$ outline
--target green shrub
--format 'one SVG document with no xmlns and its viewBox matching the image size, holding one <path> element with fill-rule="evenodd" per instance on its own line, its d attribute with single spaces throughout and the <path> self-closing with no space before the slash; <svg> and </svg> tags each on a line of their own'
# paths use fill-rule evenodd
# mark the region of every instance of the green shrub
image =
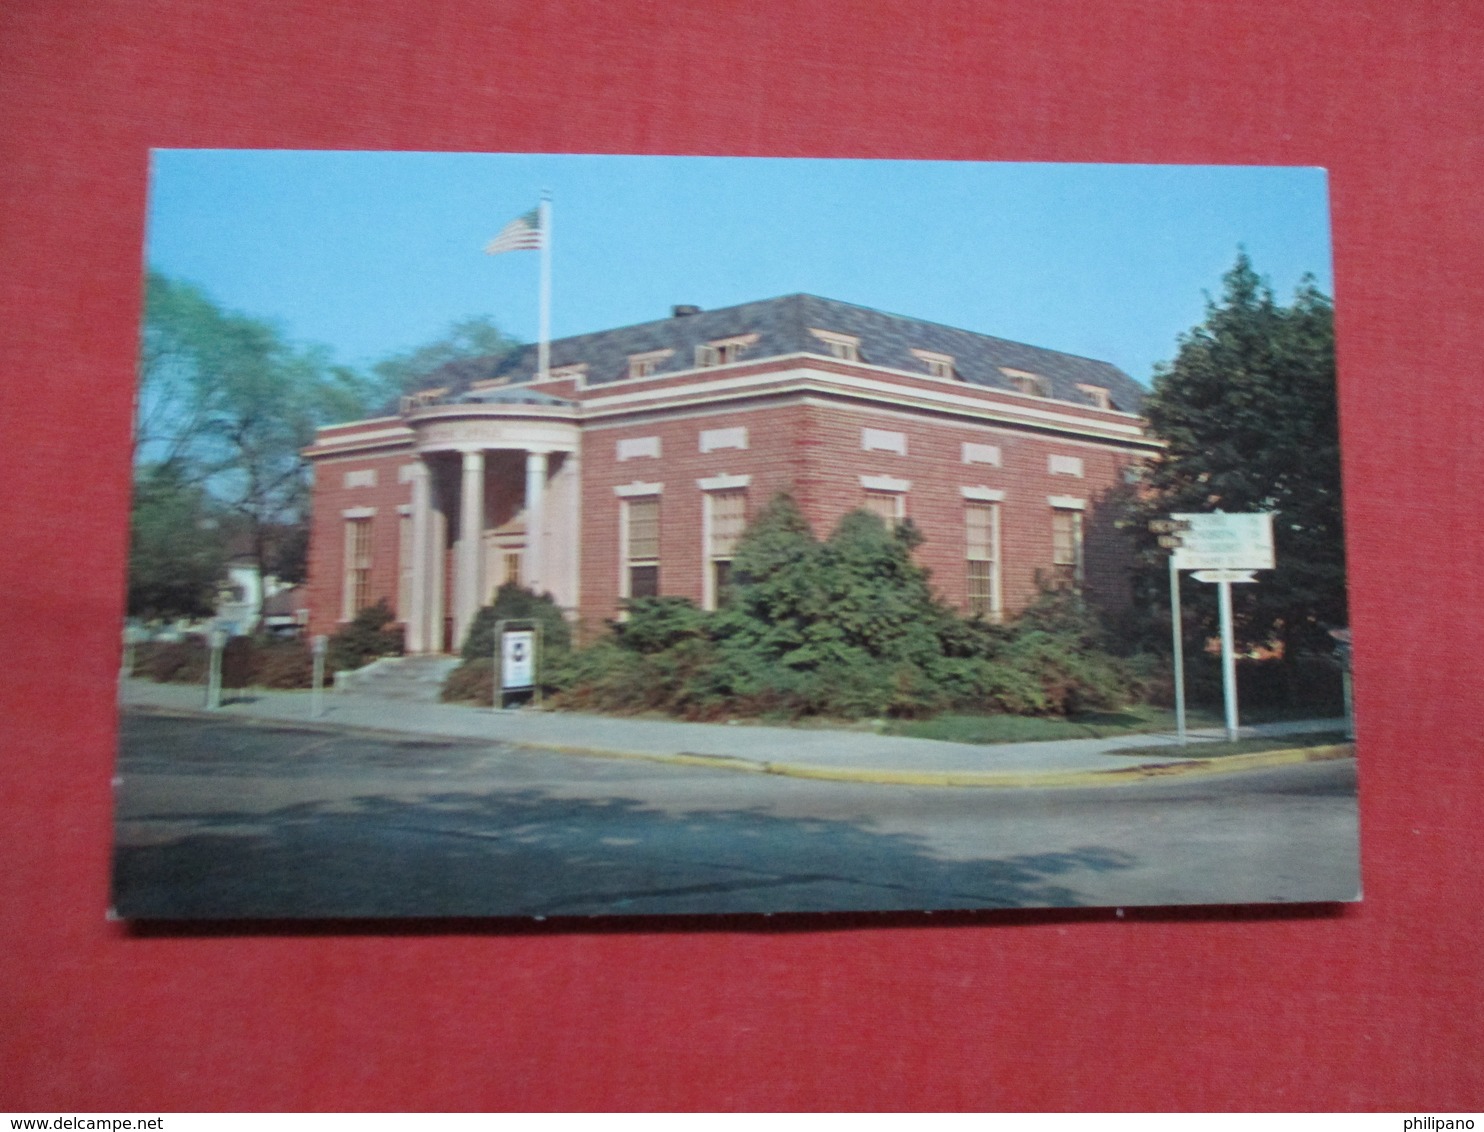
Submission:
<svg viewBox="0 0 1484 1132">
<path fill-rule="evenodd" d="M 401 655 L 404 649 L 402 628 L 394 625 L 395 616 L 386 600 L 382 600 L 359 611 L 351 622 L 331 636 L 328 641 L 327 670 L 331 672 L 358 669 L 379 657 Z"/>
<path fill-rule="evenodd" d="M 466 661 L 450 673 L 442 688 L 441 699 L 446 702 L 463 702 L 488 707 L 493 705 L 494 664 L 489 656 Z"/>
<path fill-rule="evenodd" d="M 585 649 L 549 651 L 541 680 L 560 707 L 615 712 L 655 711 L 693 720 L 733 715 L 915 718 L 947 710 L 1055 715 L 1123 705 L 1145 684 L 1132 665 L 1110 655 L 1100 617 L 1077 595 L 1048 594 L 1010 625 L 961 618 L 933 593 L 928 574 L 911 557 L 921 538 L 909 523 L 892 530 L 867 511 L 850 512 L 823 543 L 815 538 L 792 499 L 779 495 L 764 508 L 742 536 L 733 563 L 729 596 L 720 610 L 711 614 L 676 596 L 636 599 L 606 636 Z M 492 646 L 493 609 L 471 631 L 465 655 L 487 656 Z M 467 689 L 487 698 L 488 668 Z M 534 616 L 531 594 L 524 605 L 503 616 Z M 450 681 L 450 699 L 466 683 Z"/>
<path fill-rule="evenodd" d="M 255 641 L 254 646 L 252 684 L 269 689 L 285 690 L 311 688 L 313 675 L 313 659 L 310 650 L 300 641 L 269 642 Z"/>
<path fill-rule="evenodd" d="M 221 687 L 229 689 L 240 689 L 248 687 L 253 683 L 254 667 L 254 645 L 249 637 L 229 637 L 224 644 L 221 660 Z"/>
<path fill-rule="evenodd" d="M 497 589 L 493 603 L 480 609 L 470 626 L 461 650 L 464 661 L 493 658 L 495 624 L 501 620 L 533 620 L 541 625 L 542 649 L 547 655 L 571 649 L 571 629 L 561 609 L 550 594 L 539 594 L 508 582 Z"/>
<path fill-rule="evenodd" d="M 135 665 L 136 671 L 152 680 L 163 683 L 204 683 L 207 677 L 209 658 L 206 643 L 200 638 L 193 637 L 179 642 L 152 642 L 137 647 Z"/>
</svg>

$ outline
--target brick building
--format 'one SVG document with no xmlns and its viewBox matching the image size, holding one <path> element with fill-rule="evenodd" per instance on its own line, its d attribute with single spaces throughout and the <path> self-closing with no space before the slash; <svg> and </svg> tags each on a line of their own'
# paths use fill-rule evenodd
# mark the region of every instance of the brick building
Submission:
<svg viewBox="0 0 1484 1132">
<path fill-rule="evenodd" d="M 890 522 L 911 518 L 926 538 L 916 554 L 940 592 L 961 609 L 996 619 L 1026 606 L 1046 583 L 1078 586 L 1108 606 L 1128 600 L 1128 552 L 1109 505 L 1157 446 L 1138 415 L 1142 388 L 1116 366 L 809 295 L 794 295 L 711 311 L 679 306 L 669 319 L 554 341 L 548 376 L 539 377 L 534 346 L 498 360 L 455 363 L 439 373 L 439 386 L 403 400 L 399 414 L 322 429 L 307 454 L 315 469 L 309 586 L 312 633 L 329 632 L 365 605 L 386 597 L 406 627 L 409 652 L 450 651 L 498 585 L 511 580 L 548 592 L 590 627 L 616 615 L 627 597 L 674 593 L 714 608 L 744 523 L 776 492 L 790 492 L 821 536 L 852 508 L 868 507 Z"/>
</svg>

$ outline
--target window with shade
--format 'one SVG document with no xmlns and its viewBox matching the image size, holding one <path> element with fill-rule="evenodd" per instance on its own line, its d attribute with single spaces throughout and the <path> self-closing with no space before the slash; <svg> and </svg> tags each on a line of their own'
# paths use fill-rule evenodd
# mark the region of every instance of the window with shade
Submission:
<svg viewBox="0 0 1484 1132">
<path fill-rule="evenodd" d="M 1053 529 L 1053 557 L 1052 580 L 1059 589 L 1079 589 L 1083 582 L 1083 513 L 1079 510 L 1057 508 L 1052 511 Z"/>
<path fill-rule="evenodd" d="M 626 561 L 625 566 L 625 597 L 634 598 L 659 596 L 660 545 L 659 534 L 659 498 L 627 499 L 624 504 Z"/>
<path fill-rule="evenodd" d="M 905 497 L 903 493 L 872 490 L 867 489 L 864 494 L 864 509 L 880 517 L 889 529 L 894 529 L 905 517 Z"/>
<path fill-rule="evenodd" d="M 345 578 L 343 620 L 350 620 L 360 611 L 371 604 L 372 534 L 371 517 L 359 517 L 346 520 L 345 539 Z"/>
<path fill-rule="evenodd" d="M 999 528 L 997 504 L 989 502 L 967 502 L 965 511 L 967 586 L 967 603 L 970 614 L 992 619 L 999 619 L 998 585 L 998 540 Z"/>
<path fill-rule="evenodd" d="M 731 564 L 746 523 L 746 493 L 743 489 L 706 492 L 709 570 L 710 574 L 710 603 L 713 608 L 724 602 L 730 582 Z"/>
</svg>

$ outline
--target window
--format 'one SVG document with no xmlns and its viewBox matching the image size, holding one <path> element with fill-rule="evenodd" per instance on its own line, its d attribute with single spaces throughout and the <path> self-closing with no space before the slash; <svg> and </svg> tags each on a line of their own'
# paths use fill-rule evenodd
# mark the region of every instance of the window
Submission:
<svg viewBox="0 0 1484 1132">
<path fill-rule="evenodd" d="M 628 374 L 630 378 L 647 377 L 657 372 L 661 364 L 673 355 L 674 350 L 667 349 L 630 355 Z"/>
<path fill-rule="evenodd" d="M 889 529 L 894 529 L 905 517 L 905 495 L 902 493 L 867 489 L 864 493 L 863 509 L 879 516 Z"/>
<path fill-rule="evenodd" d="M 622 596 L 630 598 L 653 597 L 659 595 L 659 497 L 626 499 L 622 505 L 624 516 L 625 572 Z"/>
<path fill-rule="evenodd" d="M 350 620 L 361 610 L 370 605 L 370 580 L 372 564 L 371 516 L 347 518 L 345 533 L 345 578 L 343 612 L 342 620 Z"/>
<path fill-rule="evenodd" d="M 822 342 L 830 355 L 836 358 L 847 361 L 859 361 L 859 337 L 840 334 L 834 332 L 811 328 L 810 333 Z"/>
<path fill-rule="evenodd" d="M 953 356 L 912 348 L 911 353 L 923 363 L 929 375 L 940 379 L 954 379 L 956 374 Z"/>
<path fill-rule="evenodd" d="M 503 584 L 517 586 L 521 585 L 521 560 L 522 556 L 520 551 L 507 551 L 502 554 Z"/>
<path fill-rule="evenodd" d="M 1103 387 L 1085 384 L 1078 384 L 1077 388 L 1092 405 L 1103 410 L 1113 410 L 1114 406 L 1111 401 L 1109 390 Z"/>
<path fill-rule="evenodd" d="M 758 335 L 752 334 L 717 340 L 696 347 L 695 365 L 699 368 L 713 367 L 732 363 L 740 360 L 747 348 L 757 341 Z"/>
<path fill-rule="evenodd" d="M 705 493 L 708 568 L 709 574 L 706 601 L 707 608 L 715 608 L 724 602 L 729 584 L 732 560 L 746 524 L 746 490 L 720 490 Z"/>
<path fill-rule="evenodd" d="M 1057 508 L 1052 511 L 1053 556 L 1052 580 L 1054 587 L 1062 589 L 1080 589 L 1083 581 L 1083 513 L 1079 510 Z"/>
<path fill-rule="evenodd" d="M 439 387 L 415 392 L 400 399 L 400 409 L 404 414 L 435 403 L 442 397 L 448 393 L 448 387 Z"/>
<path fill-rule="evenodd" d="M 999 524 L 998 505 L 992 502 L 970 501 L 965 504 L 965 525 L 967 541 L 967 603 L 970 614 L 998 620 L 1000 613 L 998 574 L 999 546 Z"/>
<path fill-rule="evenodd" d="M 1050 454 L 1048 458 L 1048 472 L 1052 475 L 1063 475 L 1077 477 L 1084 477 L 1084 460 L 1080 457 L 1057 454 Z"/>
<path fill-rule="evenodd" d="M 1001 367 L 1001 372 L 1005 377 L 1012 388 L 1023 394 L 1045 398 L 1050 397 L 1051 393 L 1050 385 L 1046 378 L 1029 372 L 1005 367 Z"/>
<path fill-rule="evenodd" d="M 550 367 L 548 377 L 552 380 L 573 380 L 578 389 L 584 387 L 587 372 L 589 367 L 586 363 L 575 363 L 566 365 Z"/>
</svg>

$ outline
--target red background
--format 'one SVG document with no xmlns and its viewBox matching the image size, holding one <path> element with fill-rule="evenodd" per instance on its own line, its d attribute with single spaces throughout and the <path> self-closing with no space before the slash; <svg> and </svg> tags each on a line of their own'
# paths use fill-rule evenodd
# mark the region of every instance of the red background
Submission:
<svg viewBox="0 0 1484 1132">
<path fill-rule="evenodd" d="M 1484 1106 L 1484 933 L 1478 718 L 1480 585 L 1480 247 L 1481 7 L 1467 2 L 800 2 L 334 3 L 10 0 L 0 11 L 0 531 L 0 814 L 0 1107 L 39 1109 L 670 1107 L 1317 1108 L 1455 1109 Z M 128 484 L 127 452 L 147 151 L 148 146 L 511 150 L 1323 165 L 1331 170 L 1361 746 L 1365 903 L 1341 909 L 1152 912 L 657 922 L 587 928 L 469 925 L 145 935 L 105 923 L 117 640 Z"/>
</svg>

